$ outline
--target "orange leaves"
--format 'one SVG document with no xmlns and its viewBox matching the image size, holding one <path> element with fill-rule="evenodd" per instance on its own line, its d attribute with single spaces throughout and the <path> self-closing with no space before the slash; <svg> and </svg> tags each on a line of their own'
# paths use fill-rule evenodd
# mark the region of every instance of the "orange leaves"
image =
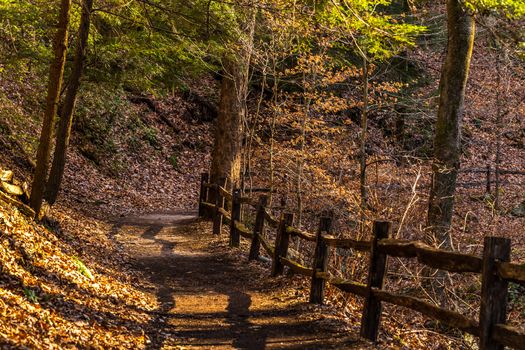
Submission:
<svg viewBox="0 0 525 350">
<path fill-rule="evenodd" d="M 53 349 L 84 346 L 88 344 L 95 349 L 118 348 L 139 348 L 145 344 L 144 332 L 139 331 L 141 324 L 146 325 L 151 317 L 145 312 L 153 309 L 156 305 L 152 297 L 137 290 L 130 285 L 125 276 L 115 269 L 112 277 L 98 273 L 100 267 L 96 261 L 83 261 L 82 265 L 68 253 L 85 246 L 83 235 L 101 235 L 105 232 L 95 226 L 88 232 L 81 230 L 74 231 L 77 247 L 58 239 L 53 233 L 20 215 L 16 209 L 0 201 L 0 264 L 2 272 L 0 276 L 0 339 L 7 340 L 17 347 L 44 348 Z M 83 266 L 93 274 L 93 279 L 88 278 L 79 266 Z M 99 247 L 112 243 L 99 236 Z M 65 223 L 72 218 L 64 214 Z M 110 319 L 107 315 L 113 315 Z"/>
<path fill-rule="evenodd" d="M 326 98 L 316 100 L 315 104 L 315 108 L 321 112 L 328 114 L 335 114 L 346 110 L 353 106 L 354 104 L 346 98 L 334 96 L 329 94 Z"/>
</svg>

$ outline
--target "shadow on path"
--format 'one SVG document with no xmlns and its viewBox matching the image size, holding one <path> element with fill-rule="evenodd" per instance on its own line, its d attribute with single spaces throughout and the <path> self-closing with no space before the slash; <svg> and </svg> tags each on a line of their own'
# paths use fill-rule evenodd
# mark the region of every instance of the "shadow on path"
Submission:
<svg viewBox="0 0 525 350">
<path fill-rule="evenodd" d="M 134 258 L 134 266 L 154 288 L 159 308 L 154 312 L 146 333 L 149 340 L 145 349 L 158 349 L 171 346 L 193 347 L 207 349 L 313 349 L 350 348 L 356 340 L 336 333 L 319 322 L 319 315 L 307 314 L 299 300 L 283 301 L 277 290 L 271 290 L 276 284 L 268 278 L 260 278 L 260 274 L 254 273 L 254 265 L 246 262 L 240 253 L 230 254 L 225 244 L 226 239 L 210 235 L 208 224 L 183 213 L 170 215 L 164 214 L 141 218 L 124 219 L 116 223 L 112 231 L 114 236 Z"/>
</svg>

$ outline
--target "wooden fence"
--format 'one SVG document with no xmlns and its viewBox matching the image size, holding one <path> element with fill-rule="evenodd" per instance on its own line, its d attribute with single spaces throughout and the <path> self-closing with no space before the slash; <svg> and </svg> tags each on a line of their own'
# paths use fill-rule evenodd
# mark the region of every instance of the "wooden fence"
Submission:
<svg viewBox="0 0 525 350">
<path fill-rule="evenodd" d="M 507 183 L 500 178 L 501 176 L 508 175 L 525 176 L 525 171 L 514 170 L 506 169 L 500 169 L 498 168 L 492 169 L 490 165 L 486 165 L 486 169 L 460 169 L 458 173 L 462 173 L 485 174 L 485 181 L 479 182 L 458 182 L 457 185 L 459 187 L 473 187 L 481 185 L 485 185 L 485 189 L 486 193 L 490 194 L 492 190 L 492 184 L 496 184 L 494 189 L 495 193 L 499 191 L 500 185 Z"/>
<path fill-rule="evenodd" d="M 267 207 L 267 195 L 261 195 L 258 201 L 242 195 L 240 190 L 234 190 L 232 194 L 222 186 L 208 183 L 208 174 L 203 174 L 201 180 L 199 206 L 199 215 L 213 220 L 213 234 L 220 234 L 223 222 L 229 223 L 230 235 L 230 246 L 235 247 L 239 246 L 241 236 L 251 240 L 249 260 L 259 259 L 261 246 L 272 257 L 271 276 L 282 275 L 286 266 L 293 272 L 312 278 L 309 301 L 322 305 L 327 281 L 331 286 L 365 298 L 361 321 L 361 336 L 372 341 L 376 341 L 380 325 L 382 303 L 386 302 L 414 310 L 430 318 L 480 338 L 479 343 L 481 350 L 503 349 L 505 345 L 517 349 L 525 349 L 525 332 L 505 324 L 509 281 L 525 285 L 525 265 L 510 263 L 511 240 L 505 238 L 495 237 L 486 237 L 484 241 L 484 251 L 482 257 L 433 248 L 421 242 L 390 239 L 391 223 L 384 221 L 374 221 L 373 226 L 373 237 L 370 241 L 336 238 L 330 234 L 332 219 L 328 217 L 322 217 L 316 234 L 309 233 L 293 227 L 293 213 L 283 213 L 280 218 L 273 217 Z M 449 272 L 481 274 L 482 283 L 480 316 L 478 320 L 471 319 L 459 313 L 438 307 L 424 300 L 412 296 L 389 292 L 383 289 L 383 283 L 387 268 L 387 261 L 389 257 L 414 258 L 424 265 Z M 329 253 L 331 248 L 349 249 L 369 253 L 369 263 L 367 285 L 333 277 L 328 272 Z M 289 237 L 296 237 L 315 243 L 315 250 L 312 267 L 305 266 L 291 259 L 288 254 Z M 251 206 L 257 211 L 253 231 L 240 220 L 243 205 Z M 263 229 L 265 224 L 276 229 L 275 242 L 271 243 L 263 236 Z M 207 198 L 214 198 L 214 203 L 209 203 Z"/>
</svg>

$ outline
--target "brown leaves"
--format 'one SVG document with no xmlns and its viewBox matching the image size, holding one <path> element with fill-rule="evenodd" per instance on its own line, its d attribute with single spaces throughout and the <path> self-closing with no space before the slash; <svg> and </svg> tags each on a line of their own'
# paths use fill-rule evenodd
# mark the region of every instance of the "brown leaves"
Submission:
<svg viewBox="0 0 525 350">
<path fill-rule="evenodd" d="M 59 240 L 53 233 L 27 219 L 15 209 L 0 200 L 0 264 L 2 272 L 0 276 L 0 338 L 7 339 L 16 347 L 45 348 L 57 348 L 80 347 L 90 344 L 93 349 L 122 348 L 137 348 L 143 346 L 145 339 L 140 325 L 147 324 L 149 317 L 146 311 L 155 308 L 155 303 L 151 297 L 137 290 L 130 285 L 128 277 L 120 270 L 106 266 L 107 269 L 113 269 L 111 275 L 100 274 L 100 264 L 95 260 L 83 260 L 72 256 L 69 252 L 80 249 L 87 235 L 94 235 L 98 239 L 97 248 L 105 247 L 111 249 L 109 240 L 101 236 L 105 233 L 96 228 L 89 231 L 77 230 L 73 231 L 77 245 Z M 62 214 L 66 224 L 72 218 Z M 86 270 L 93 274 L 92 279 L 88 277 Z M 92 228 L 99 225 L 91 223 Z"/>
</svg>

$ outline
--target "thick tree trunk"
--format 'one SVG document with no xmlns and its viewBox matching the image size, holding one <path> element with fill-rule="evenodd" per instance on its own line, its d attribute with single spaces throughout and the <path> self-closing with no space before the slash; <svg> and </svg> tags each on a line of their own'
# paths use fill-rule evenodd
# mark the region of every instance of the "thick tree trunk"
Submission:
<svg viewBox="0 0 525 350">
<path fill-rule="evenodd" d="M 242 118 L 245 111 L 241 100 L 240 85 L 244 83 L 244 78 L 238 63 L 229 58 L 223 59 L 224 73 L 221 85 L 219 111 L 215 133 L 215 137 L 210 174 L 210 179 L 212 183 L 216 183 L 221 178 L 228 178 L 231 186 L 236 187 L 240 186 L 241 160 Z"/>
<path fill-rule="evenodd" d="M 59 16 L 58 27 L 54 40 L 54 58 L 51 64 L 47 91 L 46 106 L 37 154 L 37 164 L 32 185 L 32 189 L 30 201 L 30 206 L 35 212 L 37 216 L 41 208 L 44 191 L 46 182 L 52 143 L 52 136 L 54 125 L 54 119 L 56 114 L 59 101 L 65 62 L 66 58 L 68 30 L 71 4 L 71 0 L 61 0 Z"/>
<path fill-rule="evenodd" d="M 241 179 L 242 140 L 244 133 L 243 126 L 247 111 L 246 102 L 248 93 L 249 69 L 253 47 L 256 16 L 256 7 L 250 6 L 246 13 L 241 16 L 237 44 L 231 55 L 225 54 L 222 61 L 224 70 L 221 86 L 219 110 L 215 135 L 214 148 L 212 154 L 212 162 L 210 172 L 210 181 L 215 184 L 222 178 L 228 179 L 231 188 L 240 188 Z"/>
<path fill-rule="evenodd" d="M 439 105 L 434 142 L 434 154 L 432 184 L 430 192 L 428 216 L 427 220 L 428 238 L 430 242 L 447 249 L 451 248 L 451 238 L 449 232 L 452 222 L 457 175 L 460 165 L 460 131 L 464 110 L 464 98 L 475 34 L 475 25 L 474 18 L 463 7 L 460 0 L 447 0 L 448 32 L 448 41 L 447 54 L 442 70 Z"/>
<path fill-rule="evenodd" d="M 85 58 L 85 54 L 89 33 L 91 12 L 93 5 L 93 0 L 84 0 L 82 6 L 82 12 L 78 35 L 78 41 L 69 84 L 64 103 L 64 105 L 57 132 L 54 156 L 49 178 L 46 188 L 46 200 L 51 204 L 55 203 L 60 187 L 64 172 L 67 150 L 69 143 L 73 118 L 74 110 Z"/>
</svg>

